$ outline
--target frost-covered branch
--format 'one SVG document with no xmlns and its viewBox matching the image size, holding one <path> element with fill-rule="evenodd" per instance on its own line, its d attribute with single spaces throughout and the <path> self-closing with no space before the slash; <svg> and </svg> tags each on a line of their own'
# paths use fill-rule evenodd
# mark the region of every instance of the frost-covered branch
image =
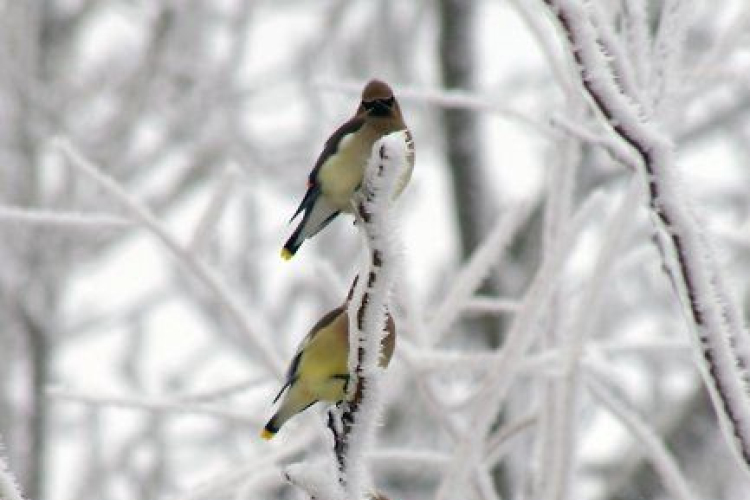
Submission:
<svg viewBox="0 0 750 500">
<path fill-rule="evenodd" d="M 318 431 L 309 428 L 302 430 L 295 435 L 295 439 L 284 446 L 271 450 L 265 450 L 262 455 L 248 461 L 239 463 L 228 470 L 218 473 L 199 483 L 188 486 L 182 494 L 174 496 L 174 500 L 187 500 L 214 499 L 226 492 L 236 491 L 257 481 L 272 480 L 275 485 L 279 485 L 283 480 L 276 464 L 292 458 L 311 446 L 318 436 Z M 274 478 L 268 478 L 269 474 Z"/>
<path fill-rule="evenodd" d="M 512 314 L 518 310 L 519 306 L 518 300 L 513 299 L 476 296 L 466 302 L 461 310 L 461 314 L 466 316 L 477 315 L 489 315 Z"/>
<path fill-rule="evenodd" d="M 502 408 L 502 403 L 519 373 L 526 353 L 536 338 L 538 331 L 536 324 L 556 287 L 556 281 L 567 258 L 566 250 L 570 248 L 594 209 L 600 208 L 603 201 L 603 192 L 595 191 L 578 210 L 559 238 L 546 248 L 542 263 L 524 298 L 522 303 L 514 318 L 502 349 L 495 353 L 495 361 L 483 381 L 475 398 L 471 419 L 459 443 L 452 465 L 444 476 L 435 498 L 441 500 L 452 499 L 480 462 L 483 447 L 491 428 Z"/>
<path fill-rule="evenodd" d="M 271 348 L 267 341 L 268 336 L 262 335 L 256 331 L 261 320 L 261 314 L 254 314 L 252 322 L 246 305 L 240 303 L 223 280 L 210 268 L 179 243 L 145 205 L 127 192 L 112 178 L 86 158 L 66 139 L 57 139 L 55 143 L 71 162 L 72 166 L 85 175 L 110 194 L 128 210 L 136 220 L 162 243 L 184 268 L 211 290 L 217 300 L 225 309 L 240 331 L 244 334 L 243 339 L 247 341 L 258 354 L 259 359 L 271 373 L 280 378 L 284 371 L 283 364 L 275 350 Z"/>
<path fill-rule="evenodd" d="M 372 445 L 380 414 L 381 342 L 385 334 L 388 305 L 399 258 L 396 237 L 398 230 L 392 216 L 394 190 L 398 177 L 405 172 L 407 159 L 406 138 L 402 131 L 383 138 L 376 143 L 367 166 L 362 187 L 354 200 L 359 228 L 365 242 L 366 256 L 349 304 L 349 367 L 350 379 L 347 387 L 347 400 L 329 412 L 329 426 L 334 436 L 334 450 L 338 479 L 343 497 L 349 500 L 365 499 L 373 495 L 374 487 L 368 469 L 366 456 Z M 306 482 L 320 495 L 320 485 L 308 477 Z M 300 475 L 294 475 L 293 480 L 300 485 Z"/>
<path fill-rule="evenodd" d="M 448 292 L 440 305 L 435 308 L 437 313 L 426 329 L 433 335 L 432 341 L 437 343 L 449 332 L 460 314 L 462 309 L 500 260 L 500 256 L 508 246 L 515 234 L 527 219 L 530 211 L 528 205 L 522 205 L 504 216 L 499 218 L 494 227 L 479 246 L 475 249 L 467 263 L 453 281 L 453 285 Z"/>
<path fill-rule="evenodd" d="M 750 360 L 748 333 L 741 323 L 741 315 L 737 302 L 729 292 L 716 262 L 714 251 L 685 191 L 675 162 L 672 142 L 655 123 L 644 118 L 642 110 L 634 103 L 634 96 L 626 95 L 613 74 L 602 47 L 601 38 L 592 24 L 582 2 L 567 0 L 546 0 L 566 39 L 584 90 L 593 102 L 595 110 L 603 117 L 611 131 L 636 152 L 639 163 L 632 166 L 641 173 L 646 184 L 653 223 L 657 229 L 662 256 L 685 310 L 694 334 L 693 343 L 701 360 L 699 367 L 732 448 L 744 463 L 746 468 L 750 467 L 750 394 L 744 370 Z"/>
<path fill-rule="evenodd" d="M 344 486 L 347 498 L 353 500 L 366 497 L 374 488 L 364 461 L 365 452 L 371 447 L 380 414 L 381 397 L 380 390 L 381 370 L 378 365 L 381 354 L 381 344 L 386 327 L 386 318 L 390 296 L 399 259 L 397 239 L 398 229 L 391 210 L 398 178 L 407 171 L 407 137 L 402 131 L 382 138 L 375 144 L 366 170 L 362 188 L 355 200 L 359 226 L 367 252 L 349 308 L 349 365 L 350 379 L 347 402 L 343 405 L 341 413 L 332 412 L 332 416 L 340 483 Z"/>
<path fill-rule="evenodd" d="M 75 228 L 96 230 L 107 229 L 119 229 L 131 226 L 132 222 L 123 218 L 106 214 L 93 214 L 57 211 L 41 209 L 33 209 L 10 206 L 0 206 L 0 221 L 37 226 L 56 227 L 67 230 Z"/>
<path fill-rule="evenodd" d="M 196 225 L 189 246 L 192 252 L 197 254 L 206 246 L 217 226 L 220 219 L 226 208 L 231 197 L 232 189 L 236 186 L 239 175 L 235 166 L 230 166 L 223 172 L 208 204 L 203 214 Z"/>
<path fill-rule="evenodd" d="M 665 485 L 674 498 L 681 500 L 694 500 L 693 490 L 689 485 L 673 456 L 653 429 L 637 414 L 620 401 L 600 382 L 591 377 L 587 377 L 586 382 L 591 392 L 612 414 L 618 418 L 643 445 L 654 467 L 664 481 Z"/>
<path fill-rule="evenodd" d="M 256 426 L 260 423 L 259 419 L 251 417 L 245 412 L 233 412 L 225 409 L 196 404 L 187 403 L 183 401 L 168 401 L 161 397 L 127 396 L 99 395 L 59 389 L 48 389 L 46 393 L 47 397 L 57 400 L 83 404 L 88 406 L 117 408 L 142 411 L 153 413 L 164 413 L 181 414 L 189 416 L 206 416 L 235 423 L 241 423 L 250 426 Z"/>
<path fill-rule="evenodd" d="M 24 499 L 17 482 L 15 476 L 9 467 L 4 456 L 4 449 L 2 439 L 0 439 L 0 500 L 24 500 Z"/>
<path fill-rule="evenodd" d="M 399 99 L 405 102 L 425 102 L 446 109 L 463 109 L 499 115 L 524 126 L 543 137 L 552 138 L 552 132 L 546 124 L 537 120 L 501 103 L 491 96 L 484 96 L 474 93 L 461 90 L 446 90 L 415 88 L 399 86 Z M 361 82 L 341 82 L 321 81 L 317 83 L 321 88 L 349 92 L 354 94 L 359 93 L 363 85 Z"/>
<path fill-rule="evenodd" d="M 604 237 L 602 247 L 594 265 L 588 285 L 579 301 L 578 309 L 569 326 L 563 349 L 562 370 L 562 377 L 559 396 L 561 406 L 551 430 L 555 435 L 552 441 L 556 445 L 544 450 L 545 462 L 548 466 L 548 470 L 542 470 L 542 475 L 544 498 L 557 499 L 564 499 L 569 497 L 576 440 L 578 419 L 579 371 L 586 343 L 596 324 L 600 301 L 604 295 L 606 286 L 610 284 L 609 276 L 614 265 L 619 247 L 627 232 L 635 210 L 640 192 L 638 183 L 633 181 L 616 211 Z"/>
<path fill-rule="evenodd" d="M 514 438 L 523 434 L 523 433 L 537 424 L 538 418 L 536 414 L 531 414 L 520 418 L 505 425 L 488 438 L 486 448 L 487 450 L 484 462 L 488 465 L 493 465 L 499 462 L 508 451 Z"/>
<path fill-rule="evenodd" d="M 199 403 L 212 402 L 223 399 L 245 392 L 259 384 L 262 380 L 254 378 L 247 378 L 247 379 L 215 388 L 188 394 L 180 394 L 178 398 L 180 402 L 189 403 Z"/>
</svg>

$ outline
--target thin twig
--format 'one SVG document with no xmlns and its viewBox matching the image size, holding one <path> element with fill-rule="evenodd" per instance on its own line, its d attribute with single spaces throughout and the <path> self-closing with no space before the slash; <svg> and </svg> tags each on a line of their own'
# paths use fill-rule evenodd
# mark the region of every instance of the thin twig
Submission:
<svg viewBox="0 0 750 500">
<path fill-rule="evenodd" d="M 60 229 L 87 229 L 94 230 L 127 228 L 133 225 L 131 221 L 114 215 L 57 211 L 41 209 L 34 209 L 10 206 L 0 206 L 0 221 L 9 222 L 15 222 L 27 225 L 50 227 L 60 227 Z"/>
<path fill-rule="evenodd" d="M 448 109 L 465 109 L 499 115 L 524 126 L 543 137 L 550 138 L 554 137 L 553 131 L 544 123 L 527 116 L 522 113 L 500 103 L 490 96 L 485 96 L 461 90 L 420 89 L 405 87 L 399 87 L 398 98 L 405 102 L 424 102 Z M 316 84 L 323 89 L 359 93 L 363 86 L 362 82 L 342 82 L 320 81 Z"/>
<path fill-rule="evenodd" d="M 696 499 L 689 484 L 674 458 L 654 430 L 648 426 L 645 420 L 619 400 L 602 384 L 592 377 L 586 377 L 586 384 L 593 395 L 616 417 L 623 423 L 633 435 L 637 439 L 642 443 L 656 470 L 662 478 L 667 489 L 677 500 L 692 500 Z"/>
<path fill-rule="evenodd" d="M 458 318 L 462 308 L 470 299 L 474 293 L 491 271 L 501 260 L 502 253 L 505 251 L 513 237 L 528 217 L 530 212 L 530 205 L 526 204 L 517 207 L 505 216 L 499 218 L 490 232 L 482 243 L 474 250 L 467 263 L 453 280 L 453 285 L 440 303 L 434 309 L 438 312 L 426 328 L 433 335 L 432 342 L 437 343 L 454 330 L 450 329 Z"/>
<path fill-rule="evenodd" d="M 556 286 L 555 282 L 560 272 L 575 238 L 579 235 L 582 226 L 594 208 L 599 208 L 604 196 L 601 192 L 594 192 L 579 209 L 562 235 L 545 250 L 541 265 L 525 296 L 520 308 L 514 317 L 513 322 L 502 349 L 496 353 L 497 359 L 482 383 L 475 399 L 477 403 L 467 430 L 459 443 L 452 466 L 445 475 L 436 495 L 437 500 L 445 500 L 452 497 L 461 484 L 469 477 L 469 472 L 473 466 L 479 462 L 483 444 L 502 407 L 502 403 L 519 373 L 520 366 L 527 351 L 535 339 L 538 332 L 536 324 Z"/>
<path fill-rule="evenodd" d="M 276 352 L 270 345 L 266 339 L 270 337 L 260 335 L 257 331 L 262 316 L 258 313 L 251 316 L 246 313 L 248 306 L 240 303 L 224 281 L 216 273 L 177 242 L 144 204 L 129 194 L 114 180 L 81 154 L 68 140 L 60 138 L 54 141 L 58 148 L 71 160 L 71 164 L 78 170 L 94 181 L 122 204 L 134 217 L 141 224 L 163 244 L 185 269 L 212 291 L 218 302 L 227 312 L 243 336 L 257 353 L 260 361 L 270 372 L 280 379 L 284 372 L 284 365 Z"/>
<path fill-rule="evenodd" d="M 151 413 L 171 413 L 189 416 L 206 416 L 238 423 L 246 424 L 250 426 L 256 426 L 261 423 L 259 419 L 248 416 L 248 412 L 233 412 L 223 409 L 191 404 L 180 401 L 165 401 L 163 397 L 126 396 L 96 395 L 88 393 L 76 392 L 60 389 L 48 389 L 46 393 L 47 397 L 58 400 L 98 407 L 112 407 L 130 410 L 144 411 Z"/>
</svg>

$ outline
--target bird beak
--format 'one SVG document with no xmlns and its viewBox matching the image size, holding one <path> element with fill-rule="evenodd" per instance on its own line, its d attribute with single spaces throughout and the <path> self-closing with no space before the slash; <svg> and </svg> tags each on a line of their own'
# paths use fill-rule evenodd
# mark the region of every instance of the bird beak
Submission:
<svg viewBox="0 0 750 500">
<path fill-rule="evenodd" d="M 376 114 L 386 114 L 390 113 L 391 107 L 385 102 L 381 100 L 376 100 L 374 103 L 374 109 Z"/>
</svg>

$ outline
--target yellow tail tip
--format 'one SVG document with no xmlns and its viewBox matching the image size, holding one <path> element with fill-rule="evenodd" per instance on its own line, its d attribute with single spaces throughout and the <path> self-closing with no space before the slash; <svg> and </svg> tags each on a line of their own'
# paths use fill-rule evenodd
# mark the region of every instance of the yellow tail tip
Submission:
<svg viewBox="0 0 750 500">
<path fill-rule="evenodd" d="M 260 433 L 260 437 L 265 440 L 271 440 L 274 436 L 275 434 L 267 429 L 264 428 Z"/>
<path fill-rule="evenodd" d="M 281 253 L 281 258 L 286 261 L 288 261 L 292 258 L 294 254 L 289 250 L 286 248 L 282 248 Z"/>
</svg>

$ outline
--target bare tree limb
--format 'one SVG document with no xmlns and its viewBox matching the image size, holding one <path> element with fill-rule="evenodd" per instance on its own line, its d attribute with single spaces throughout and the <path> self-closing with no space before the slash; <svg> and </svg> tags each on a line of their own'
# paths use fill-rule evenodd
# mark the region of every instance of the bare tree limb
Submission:
<svg viewBox="0 0 750 500">
<path fill-rule="evenodd" d="M 334 436 L 334 452 L 339 485 L 344 499 L 364 499 L 372 495 L 373 487 L 365 457 L 373 441 L 381 404 L 379 381 L 381 375 L 379 365 L 381 343 L 385 330 L 389 298 L 399 257 L 395 234 L 397 230 L 394 223 L 390 206 L 393 202 L 395 181 L 406 169 L 406 138 L 401 131 L 381 139 L 376 143 L 366 170 L 362 188 L 355 202 L 358 224 L 365 242 L 367 259 L 357 281 L 349 306 L 349 380 L 346 400 L 335 409 L 329 410 L 329 426 Z"/>
<path fill-rule="evenodd" d="M 750 395 L 747 390 L 746 375 L 742 369 L 750 358 L 747 333 L 737 319 L 741 317 L 736 301 L 725 287 L 711 246 L 696 215 L 691 211 L 689 198 L 682 188 L 675 163 L 672 143 L 653 123 L 644 119 L 631 96 L 624 94 L 611 71 L 601 47 L 601 42 L 584 8 L 580 3 L 568 0 L 545 0 L 569 44 L 569 50 L 577 68 L 582 86 L 598 112 L 617 136 L 637 153 L 640 162 L 632 166 L 641 172 L 647 188 L 653 223 L 657 229 L 663 259 L 687 314 L 694 336 L 694 345 L 704 361 L 698 365 L 726 430 L 726 436 L 740 460 L 750 469 Z"/>
<path fill-rule="evenodd" d="M 258 358 L 272 374 L 280 378 L 284 372 L 283 364 L 276 351 L 271 348 L 267 341 L 268 337 L 260 335 L 257 331 L 261 316 L 256 313 L 252 322 L 246 312 L 247 306 L 241 304 L 217 274 L 205 264 L 175 240 L 144 204 L 132 197 L 119 186 L 115 180 L 108 176 L 81 154 L 69 141 L 58 139 L 57 145 L 71 161 L 72 165 L 103 188 L 116 199 L 132 214 L 134 218 L 156 237 L 185 268 L 212 291 L 219 302 L 226 310 L 246 340 L 258 354 Z"/>
<path fill-rule="evenodd" d="M 668 490 L 677 500 L 696 500 L 686 479 L 672 455 L 659 437 L 654 431 L 642 418 L 621 402 L 600 382 L 588 376 L 586 382 L 592 394 L 614 415 L 620 420 L 645 447 L 645 450 L 654 466 L 660 474 Z"/>
</svg>

